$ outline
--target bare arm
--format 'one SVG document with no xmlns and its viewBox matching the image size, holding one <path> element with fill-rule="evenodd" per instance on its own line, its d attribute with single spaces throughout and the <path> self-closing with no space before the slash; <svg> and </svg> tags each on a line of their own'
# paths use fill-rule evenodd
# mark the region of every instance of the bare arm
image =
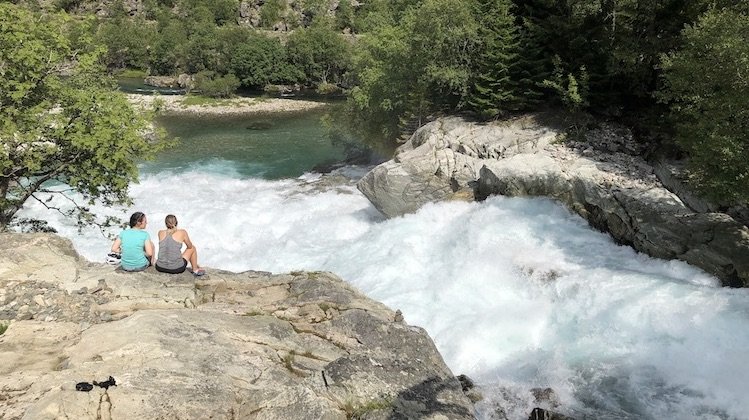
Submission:
<svg viewBox="0 0 749 420">
<path fill-rule="evenodd" d="M 183 230 L 184 234 L 184 243 L 186 244 L 187 248 L 187 249 L 191 249 L 195 246 L 192 243 L 186 230 Z"/>
<path fill-rule="evenodd" d="M 152 241 L 149 239 L 145 241 L 144 246 L 145 244 L 145 255 L 150 258 L 149 259 L 151 262 L 151 264 L 155 264 L 154 246 Z"/>
<path fill-rule="evenodd" d="M 121 251 L 121 240 L 119 236 L 115 239 L 115 240 L 111 248 L 112 253 L 113 252 L 120 253 Z"/>
</svg>

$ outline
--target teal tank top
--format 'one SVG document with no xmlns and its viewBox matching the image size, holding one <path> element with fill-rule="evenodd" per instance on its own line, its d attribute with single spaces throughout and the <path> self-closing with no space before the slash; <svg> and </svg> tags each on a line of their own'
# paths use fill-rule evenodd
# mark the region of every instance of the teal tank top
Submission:
<svg viewBox="0 0 749 420">
<path fill-rule="evenodd" d="M 144 243 L 151 238 L 146 231 L 139 229 L 128 229 L 122 231 L 119 236 L 121 241 L 121 266 L 125 269 L 136 269 L 148 265 L 148 260 L 145 255 Z"/>
</svg>

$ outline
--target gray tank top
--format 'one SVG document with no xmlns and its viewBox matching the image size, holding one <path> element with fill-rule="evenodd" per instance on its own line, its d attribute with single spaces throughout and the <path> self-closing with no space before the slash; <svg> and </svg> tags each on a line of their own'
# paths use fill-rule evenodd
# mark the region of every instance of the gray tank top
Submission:
<svg viewBox="0 0 749 420">
<path fill-rule="evenodd" d="M 159 249 L 157 261 L 157 265 L 162 268 L 169 269 L 180 269 L 184 264 L 181 250 L 182 246 L 182 243 L 177 241 L 172 238 L 172 232 L 168 232 L 164 239 L 159 241 Z"/>
</svg>

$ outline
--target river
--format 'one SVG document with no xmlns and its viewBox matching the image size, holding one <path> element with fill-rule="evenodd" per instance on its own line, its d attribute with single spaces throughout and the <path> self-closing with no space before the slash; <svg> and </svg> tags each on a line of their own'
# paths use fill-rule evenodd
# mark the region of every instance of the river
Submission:
<svg viewBox="0 0 749 420">
<path fill-rule="evenodd" d="M 344 180 L 331 187 L 322 187 L 324 179 L 308 171 L 316 165 L 341 156 L 341 151 L 326 142 L 315 113 L 302 116 L 243 120 L 183 119 L 163 122 L 184 139 L 180 147 L 163 153 L 156 162 L 142 165 L 141 183 L 132 187 L 133 207 L 126 209 L 95 207 L 99 213 L 126 215 L 138 209 L 149 216 L 148 232 L 154 237 L 166 214 L 175 213 L 198 247 L 201 264 L 211 269 L 273 271 L 330 270 L 371 297 L 403 312 L 406 322 L 426 328 L 455 374 L 467 374 L 481 386 L 486 399 L 477 405 L 479 418 L 497 418 L 496 407 L 502 405 L 508 419 L 525 419 L 534 405 L 531 388 L 554 388 L 561 412 L 583 419 L 743 419 L 749 412 L 746 381 L 749 376 L 749 290 L 720 288 L 716 279 L 682 262 L 653 259 L 618 244 L 551 200 L 493 197 L 481 203 L 453 202 L 427 205 L 417 213 L 386 220 L 353 186 L 368 168 L 346 167 L 337 172 Z M 21 216 L 44 218 L 64 236 L 71 238 L 80 253 L 92 261 L 103 261 L 110 244 L 95 228 L 78 233 L 73 225 L 31 203 Z"/>
</svg>

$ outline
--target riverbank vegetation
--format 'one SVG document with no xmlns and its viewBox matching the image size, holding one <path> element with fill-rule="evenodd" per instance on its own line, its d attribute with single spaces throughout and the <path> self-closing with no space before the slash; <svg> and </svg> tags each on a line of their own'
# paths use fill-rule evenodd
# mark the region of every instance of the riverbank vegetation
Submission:
<svg viewBox="0 0 749 420">
<path fill-rule="evenodd" d="M 196 90 L 212 96 L 229 96 L 237 89 L 259 89 L 273 85 L 300 85 L 326 91 L 343 90 L 347 96 L 346 106 L 329 119 L 338 138 L 353 137 L 374 144 L 395 144 L 403 135 L 439 115 L 461 113 L 484 119 L 549 109 L 563 110 L 571 134 L 581 134 L 597 120 L 614 120 L 633 127 L 651 156 L 689 157 L 692 183 L 706 195 L 726 205 L 749 200 L 749 80 L 745 74 L 749 65 L 749 5 L 727 0 L 624 0 L 618 1 L 594 0 L 373 0 L 366 2 L 314 0 L 241 3 L 236 0 L 147 0 L 137 7 L 115 0 L 99 8 L 92 35 L 106 46 L 105 65 L 112 71 L 131 68 L 153 75 L 195 74 Z M 53 7 L 82 15 L 94 11 L 93 2 L 61 0 Z"/>
<path fill-rule="evenodd" d="M 104 51 L 90 36 L 90 21 L 76 22 L 64 14 L 48 14 L 41 25 L 39 15 L 7 3 L 0 4 L 0 231 L 6 229 L 26 201 L 34 199 L 49 209 L 58 211 L 78 221 L 79 226 L 97 224 L 103 227 L 115 221 L 111 218 L 99 221 L 87 206 L 97 200 L 108 205 L 129 203 L 128 188 L 130 183 L 138 179 L 137 161 L 151 157 L 168 144 L 159 133 L 152 130 L 144 114 L 135 112 L 123 94 L 116 91 L 113 81 L 106 77 L 106 70 L 101 64 Z M 49 203 L 55 194 L 73 200 L 65 194 L 71 189 L 77 191 L 82 198 L 68 211 Z"/>
</svg>

